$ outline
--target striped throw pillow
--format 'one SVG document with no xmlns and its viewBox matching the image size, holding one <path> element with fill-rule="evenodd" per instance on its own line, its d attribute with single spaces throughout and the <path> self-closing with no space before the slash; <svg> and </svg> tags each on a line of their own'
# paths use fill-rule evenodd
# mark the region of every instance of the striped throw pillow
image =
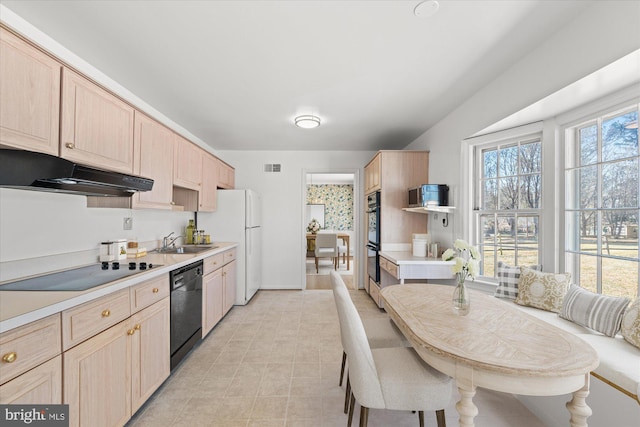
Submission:
<svg viewBox="0 0 640 427">
<path fill-rule="evenodd" d="M 562 308 L 558 316 L 573 322 L 587 327 L 608 336 L 613 337 L 620 330 L 623 314 L 630 301 L 627 297 L 612 297 L 594 293 L 572 284 L 564 299 Z"/>
</svg>

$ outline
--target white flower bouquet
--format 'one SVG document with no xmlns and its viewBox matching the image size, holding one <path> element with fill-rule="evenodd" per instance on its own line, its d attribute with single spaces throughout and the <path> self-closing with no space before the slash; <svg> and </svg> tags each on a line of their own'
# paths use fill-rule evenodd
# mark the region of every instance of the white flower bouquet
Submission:
<svg viewBox="0 0 640 427">
<path fill-rule="evenodd" d="M 307 227 L 307 232 L 315 233 L 320 230 L 320 225 L 317 219 L 313 218 Z"/>
<path fill-rule="evenodd" d="M 457 239 L 454 243 L 454 249 L 448 249 L 443 253 L 442 258 L 445 261 L 455 261 L 455 263 L 452 267 L 452 272 L 458 276 L 458 283 L 463 282 L 469 276 L 473 281 L 479 272 L 479 264 L 480 254 L 477 248 L 468 244 L 465 240 Z"/>
</svg>

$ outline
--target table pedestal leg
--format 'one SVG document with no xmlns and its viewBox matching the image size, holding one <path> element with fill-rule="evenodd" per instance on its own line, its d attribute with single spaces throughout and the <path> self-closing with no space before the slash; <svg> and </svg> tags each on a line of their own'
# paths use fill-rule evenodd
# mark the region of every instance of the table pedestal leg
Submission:
<svg viewBox="0 0 640 427">
<path fill-rule="evenodd" d="M 456 408 L 459 414 L 459 421 L 460 427 L 474 427 L 474 418 L 478 413 L 478 409 L 475 405 L 472 400 L 476 393 L 476 387 L 472 386 L 471 390 L 467 390 L 457 387 L 461 397 L 460 401 L 456 403 Z"/>
<path fill-rule="evenodd" d="M 572 400 L 566 403 L 566 406 L 570 413 L 570 427 L 587 427 L 587 418 L 592 414 L 592 410 L 586 403 L 586 398 L 589 394 L 589 373 L 586 376 L 586 383 L 584 387 L 574 392 Z"/>
</svg>

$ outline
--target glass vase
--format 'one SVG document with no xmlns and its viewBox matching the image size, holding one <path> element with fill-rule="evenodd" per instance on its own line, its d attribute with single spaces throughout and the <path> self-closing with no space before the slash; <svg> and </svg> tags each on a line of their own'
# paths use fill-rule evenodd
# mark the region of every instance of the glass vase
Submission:
<svg viewBox="0 0 640 427">
<path fill-rule="evenodd" d="M 468 314 L 470 310 L 470 297 L 468 289 L 466 287 L 465 282 L 466 276 L 462 274 L 458 273 L 457 276 L 457 284 L 454 290 L 452 298 L 452 302 L 453 312 L 457 315 L 464 316 Z"/>
</svg>

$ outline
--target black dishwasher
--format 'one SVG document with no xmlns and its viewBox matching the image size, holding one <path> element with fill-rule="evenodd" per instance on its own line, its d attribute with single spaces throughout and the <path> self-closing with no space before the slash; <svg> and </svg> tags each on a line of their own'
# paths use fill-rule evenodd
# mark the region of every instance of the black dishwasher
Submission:
<svg viewBox="0 0 640 427">
<path fill-rule="evenodd" d="M 175 368 L 197 342 L 201 339 L 202 307 L 203 261 L 199 261 L 170 272 L 170 284 L 171 288 L 170 299 L 171 310 L 170 327 L 171 370 Z"/>
</svg>

